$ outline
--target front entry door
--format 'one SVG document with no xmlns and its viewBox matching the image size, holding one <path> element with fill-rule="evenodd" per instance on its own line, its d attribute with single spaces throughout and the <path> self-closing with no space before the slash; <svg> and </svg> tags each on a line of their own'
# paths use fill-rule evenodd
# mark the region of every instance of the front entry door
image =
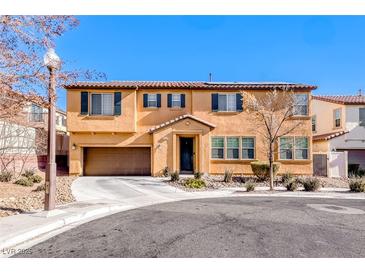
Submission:
<svg viewBox="0 0 365 274">
<path fill-rule="evenodd" d="M 180 137 L 180 171 L 184 173 L 193 173 L 193 138 Z"/>
</svg>

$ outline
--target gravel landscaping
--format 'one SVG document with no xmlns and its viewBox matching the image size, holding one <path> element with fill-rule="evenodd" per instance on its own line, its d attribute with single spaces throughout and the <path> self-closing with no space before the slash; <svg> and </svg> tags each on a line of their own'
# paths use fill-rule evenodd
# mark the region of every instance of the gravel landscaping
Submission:
<svg viewBox="0 0 365 274">
<path fill-rule="evenodd" d="M 44 205 L 44 197 L 45 195 L 44 190 L 36 191 L 39 186 L 44 185 L 44 173 L 37 173 L 42 176 L 43 180 L 41 183 L 35 184 L 31 187 L 24 186 L 15 184 L 12 182 L 0 182 L 0 217 L 3 217 L 22 213 L 27 212 L 31 212 L 37 210 L 42 209 Z M 72 182 L 78 177 L 65 175 L 57 175 L 57 184 L 56 203 L 57 205 L 69 203 L 75 201 L 71 191 Z"/>
<path fill-rule="evenodd" d="M 236 176 L 236 175 L 232 177 L 232 182 L 223 182 L 224 175 L 203 175 L 202 178 L 206 183 L 206 187 L 197 189 L 195 188 L 189 188 L 185 186 L 185 182 L 194 176 L 184 176 L 180 175 L 180 179 L 176 182 L 170 181 L 169 176 L 163 181 L 172 186 L 176 187 L 185 191 L 202 191 L 213 190 L 223 188 L 228 188 L 245 187 L 245 182 L 249 181 L 254 182 L 255 186 L 260 187 L 269 187 L 269 181 L 257 181 L 255 176 Z M 320 182 L 322 187 L 331 188 L 349 188 L 348 180 L 343 178 L 339 179 L 335 178 L 317 177 Z M 282 184 L 280 176 L 279 175 L 273 185 L 280 187 L 285 185 Z"/>
</svg>

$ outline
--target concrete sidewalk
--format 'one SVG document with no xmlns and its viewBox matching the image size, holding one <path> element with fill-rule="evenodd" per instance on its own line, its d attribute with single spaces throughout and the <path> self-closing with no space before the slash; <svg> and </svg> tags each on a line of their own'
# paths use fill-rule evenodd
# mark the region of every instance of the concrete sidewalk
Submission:
<svg viewBox="0 0 365 274">
<path fill-rule="evenodd" d="M 320 191 L 314 193 L 301 191 L 293 192 L 289 192 L 282 188 L 277 187 L 275 192 L 270 192 L 268 188 L 264 187 L 257 187 L 255 192 L 247 193 L 245 188 L 229 188 L 207 191 L 186 192 L 168 185 L 157 178 L 145 177 L 147 178 L 136 178 L 130 177 L 126 178 L 116 177 L 81 177 L 73 184 L 72 189 L 77 201 L 68 205 L 58 206 L 56 210 L 50 213 L 42 211 L 6 217 L 0 219 L 0 257 L 6 257 L 10 256 L 7 252 L 11 249 L 28 248 L 33 245 L 81 224 L 105 216 L 119 212 L 155 204 L 191 199 L 226 197 L 235 197 L 239 196 L 246 197 L 287 197 L 310 198 L 365 199 L 365 193 L 350 193 L 348 189 L 338 189 L 324 188 Z"/>
</svg>

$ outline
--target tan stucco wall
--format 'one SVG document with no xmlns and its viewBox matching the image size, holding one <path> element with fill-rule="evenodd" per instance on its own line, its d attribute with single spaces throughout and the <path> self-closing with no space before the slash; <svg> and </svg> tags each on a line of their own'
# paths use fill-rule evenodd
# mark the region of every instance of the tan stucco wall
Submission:
<svg viewBox="0 0 365 274">
<path fill-rule="evenodd" d="M 136 113 L 135 109 L 136 103 L 136 92 L 129 90 L 122 92 L 122 105 L 121 107 L 122 115 L 118 116 L 99 116 L 80 115 L 80 102 L 81 98 L 80 93 L 83 91 L 89 91 L 89 93 L 111 93 L 119 90 L 73 90 L 68 92 L 67 93 L 67 127 L 69 132 L 136 132 Z M 89 108 L 91 104 L 89 99 Z"/>
<path fill-rule="evenodd" d="M 329 149 L 329 142 L 326 140 L 321 140 L 319 141 L 313 141 L 313 153 L 328 153 Z"/>
<path fill-rule="evenodd" d="M 313 99 L 312 102 L 312 115 L 316 115 L 316 131 L 312 134 L 317 135 L 343 130 L 345 129 L 346 113 L 344 105 L 327 102 L 321 100 Z M 336 128 L 334 125 L 334 109 L 341 109 L 341 126 Z"/>
<path fill-rule="evenodd" d="M 70 133 L 70 173 L 82 174 L 82 148 L 90 146 L 152 146 L 152 173 L 157 176 L 166 166 L 171 170 L 179 170 L 179 148 L 177 135 L 195 137 L 196 143 L 196 171 L 218 174 L 224 173 L 225 169 L 232 169 L 235 173 L 244 174 L 251 174 L 250 160 L 210 160 L 210 136 L 254 136 L 256 141 L 255 153 L 257 159 L 263 160 L 267 159 L 262 138 L 257 135 L 257 126 L 253 123 L 249 113 L 245 112 L 237 113 L 217 113 L 211 111 L 211 94 L 219 91 L 179 90 L 140 90 L 136 91 L 112 90 L 108 92 L 122 91 L 122 116 L 113 117 L 90 117 L 80 116 L 80 90 L 69 90 L 68 95 L 68 104 L 67 109 L 68 129 Z M 295 174 L 312 174 L 312 161 L 307 159 L 302 161 L 282 161 L 280 172 L 290 171 Z M 191 114 L 217 126 L 212 130 L 207 126 L 190 119 L 186 119 L 159 130 L 152 134 L 147 133 L 150 128 L 186 113 Z M 175 109 L 167 108 L 167 93 L 184 93 L 186 97 L 185 101 L 186 107 L 182 109 Z M 143 93 L 161 93 L 161 108 L 151 109 L 143 107 Z M 311 124 L 310 117 L 303 118 L 303 125 L 290 134 L 294 136 L 307 136 L 311 139 Z M 231 92 L 236 93 L 239 91 L 221 91 L 225 93 Z M 312 146 L 310 144 L 310 160 Z M 264 92 L 259 90 L 257 94 Z M 72 150 L 74 144 L 76 149 Z"/>
</svg>

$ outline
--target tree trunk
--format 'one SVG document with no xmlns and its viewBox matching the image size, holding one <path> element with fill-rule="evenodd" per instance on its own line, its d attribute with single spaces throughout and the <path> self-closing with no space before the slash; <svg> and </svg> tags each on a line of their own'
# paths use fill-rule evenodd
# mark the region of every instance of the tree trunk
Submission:
<svg viewBox="0 0 365 274">
<path fill-rule="evenodd" d="M 272 142 L 270 142 L 269 155 L 269 161 L 270 177 L 270 189 L 271 191 L 274 190 L 274 182 L 273 161 L 273 146 Z"/>
</svg>

